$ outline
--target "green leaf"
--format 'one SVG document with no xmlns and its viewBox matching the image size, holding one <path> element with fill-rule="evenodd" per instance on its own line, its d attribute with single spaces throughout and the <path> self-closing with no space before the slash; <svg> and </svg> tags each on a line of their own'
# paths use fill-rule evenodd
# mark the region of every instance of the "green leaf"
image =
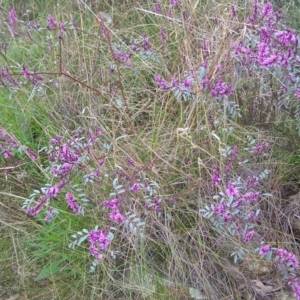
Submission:
<svg viewBox="0 0 300 300">
<path fill-rule="evenodd" d="M 35 279 L 35 281 L 40 281 L 44 279 L 46 279 L 55 274 L 61 271 L 62 267 L 58 266 L 67 259 L 63 258 L 59 260 L 47 265 L 43 268 L 39 274 Z"/>
</svg>

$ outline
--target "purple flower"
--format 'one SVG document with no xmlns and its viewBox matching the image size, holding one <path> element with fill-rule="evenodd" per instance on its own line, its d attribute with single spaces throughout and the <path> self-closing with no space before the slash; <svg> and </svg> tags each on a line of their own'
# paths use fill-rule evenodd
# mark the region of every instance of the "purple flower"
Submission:
<svg viewBox="0 0 300 300">
<path fill-rule="evenodd" d="M 159 76 L 160 75 L 155 74 L 154 77 L 156 83 L 160 88 L 164 90 L 168 90 L 170 87 L 170 86 L 167 82 L 166 80 Z"/>
<path fill-rule="evenodd" d="M 143 36 L 143 40 L 142 47 L 144 51 L 150 51 L 151 49 L 151 48 L 148 37 L 144 34 Z"/>
<path fill-rule="evenodd" d="M 151 210 L 155 212 L 159 212 L 161 208 L 161 199 L 155 198 L 153 198 L 152 200 L 152 204 L 151 202 L 145 202 L 145 206 L 147 210 L 148 209 Z"/>
<path fill-rule="evenodd" d="M 98 169 L 96 169 L 93 174 L 95 177 L 99 177 L 101 174 L 100 170 Z"/>
<path fill-rule="evenodd" d="M 292 278 L 288 283 L 288 285 L 290 285 L 297 300 L 300 300 L 300 281 L 298 277 L 294 277 L 296 278 Z"/>
<path fill-rule="evenodd" d="M 49 188 L 47 192 L 47 195 L 49 198 L 50 199 L 57 196 L 60 191 L 60 189 L 56 186 L 52 186 L 54 187 Z"/>
<path fill-rule="evenodd" d="M 123 223 L 125 221 L 125 217 L 121 214 L 118 208 L 115 208 L 109 215 L 110 219 L 115 222 L 118 223 Z"/>
<path fill-rule="evenodd" d="M 14 156 L 13 153 L 5 149 L 2 151 L 2 153 L 4 158 L 6 159 L 10 158 Z"/>
<path fill-rule="evenodd" d="M 78 215 L 82 214 L 82 212 L 81 208 L 77 203 L 73 194 L 69 193 L 67 193 L 66 196 L 67 203 L 68 205 L 74 213 Z"/>
<path fill-rule="evenodd" d="M 257 177 L 253 175 L 252 177 L 249 176 L 246 181 L 246 185 L 249 187 L 258 187 L 259 184 L 258 179 Z"/>
<path fill-rule="evenodd" d="M 217 168 L 214 164 L 213 169 L 213 174 L 211 178 L 212 184 L 213 186 L 217 186 L 221 181 L 221 177 L 220 179 L 217 169 Z"/>
<path fill-rule="evenodd" d="M 42 195 L 39 199 L 36 205 L 28 209 L 27 209 L 26 213 L 31 216 L 35 216 L 36 215 L 47 205 L 49 201 L 49 197 L 46 195 Z"/>
<path fill-rule="evenodd" d="M 22 65 L 23 77 L 25 77 L 23 78 L 30 79 L 31 74 L 30 74 L 28 70 L 25 66 L 25 64 Z"/>
<path fill-rule="evenodd" d="M 228 197 L 233 197 L 238 195 L 239 193 L 238 189 L 230 182 L 229 181 L 228 186 L 226 190 L 226 193 Z"/>
<path fill-rule="evenodd" d="M 118 208 L 120 204 L 120 200 L 118 199 L 113 199 L 110 201 L 104 201 L 103 204 L 105 207 L 112 209 L 116 209 Z"/>
<path fill-rule="evenodd" d="M 270 144 L 268 142 L 264 141 L 260 143 L 258 143 L 253 147 L 252 152 L 257 155 L 260 155 L 264 153 L 265 152 L 269 152 L 271 149 Z"/>
<path fill-rule="evenodd" d="M 271 250 L 271 246 L 267 244 L 263 246 L 262 246 L 259 252 L 259 253 L 262 257 L 267 255 L 270 250 Z"/>
<path fill-rule="evenodd" d="M 139 50 L 139 46 L 135 44 L 132 44 L 131 48 L 132 52 L 133 50 L 134 52 Z"/>
<path fill-rule="evenodd" d="M 50 144 L 53 145 L 57 145 L 61 144 L 62 140 L 62 137 L 60 136 L 56 136 L 56 137 L 50 140 Z"/>
<path fill-rule="evenodd" d="M 62 38 L 63 36 L 66 32 L 67 31 L 65 25 L 62 23 L 60 23 L 59 26 L 59 36 L 57 37 Z"/>
<path fill-rule="evenodd" d="M 232 207 L 236 208 L 240 207 L 243 203 L 243 199 L 244 200 L 242 197 L 237 200 L 233 202 Z"/>
<path fill-rule="evenodd" d="M 55 216 L 56 215 L 58 214 L 58 211 L 52 208 L 50 209 L 46 212 L 47 215 L 44 220 L 47 222 L 51 222 Z"/>
<path fill-rule="evenodd" d="M 31 82 L 31 84 L 35 85 L 39 82 L 38 81 L 42 79 L 42 77 L 40 75 L 36 74 L 31 74 L 26 67 L 24 63 L 22 66 L 23 77 Z"/>
<path fill-rule="evenodd" d="M 269 2 L 267 2 L 263 7 L 263 8 L 261 12 L 261 16 L 263 17 L 267 16 L 271 16 L 273 13 L 272 4 Z"/>
<path fill-rule="evenodd" d="M 162 41 L 165 41 L 167 38 L 167 36 L 163 28 L 161 26 L 160 28 L 160 37 Z"/>
<path fill-rule="evenodd" d="M 95 126 L 94 131 L 95 136 L 99 137 L 103 135 L 103 133 L 101 129 L 102 128 L 96 127 Z"/>
<path fill-rule="evenodd" d="M 233 88 L 232 84 L 227 84 L 223 81 L 222 77 L 219 77 L 218 81 L 212 89 L 211 91 L 211 95 L 214 97 L 218 97 L 222 98 L 225 96 L 231 95 L 233 92 Z"/>
<path fill-rule="evenodd" d="M 178 0 L 171 0 L 171 4 L 174 8 L 175 7 L 180 5 L 180 1 Z"/>
<path fill-rule="evenodd" d="M 249 22 L 252 24 L 254 24 L 257 18 L 258 14 L 258 7 L 257 0 L 254 0 L 254 4 L 252 16 L 249 18 Z"/>
<path fill-rule="evenodd" d="M 300 98 L 300 88 L 298 88 L 295 94 L 295 95 L 299 100 Z"/>
<path fill-rule="evenodd" d="M 229 213 L 225 213 L 222 217 L 222 219 L 224 222 L 228 222 L 232 220 L 232 216 L 229 215 Z"/>
<path fill-rule="evenodd" d="M 204 40 L 201 44 L 201 50 L 204 52 L 208 52 L 209 48 L 209 47 L 208 43 Z"/>
<path fill-rule="evenodd" d="M 108 237 L 105 235 L 103 230 L 91 230 L 88 235 L 89 244 L 90 244 L 89 248 L 90 252 L 96 259 L 101 260 L 103 259 L 103 255 L 100 253 L 106 250 L 109 246 L 110 245 L 110 241 Z"/>
<path fill-rule="evenodd" d="M 185 90 L 189 89 L 191 85 L 192 85 L 194 81 L 193 78 L 189 77 L 185 78 L 181 85 L 181 89 L 184 90 Z"/>
<path fill-rule="evenodd" d="M 52 168 L 52 172 L 55 177 L 60 178 L 64 178 L 71 172 L 73 165 L 68 163 L 65 163 L 61 165 L 54 165 Z"/>
<path fill-rule="evenodd" d="M 236 10 L 234 6 L 232 4 L 231 9 L 232 17 L 236 17 L 237 15 L 236 14 Z"/>
<path fill-rule="evenodd" d="M 287 47 L 293 44 L 296 46 L 298 45 L 298 40 L 297 36 L 295 32 L 289 29 L 282 31 L 280 31 L 276 32 L 275 35 L 277 38 L 278 42 L 282 44 L 283 46 Z"/>
<path fill-rule="evenodd" d="M 47 25 L 47 29 L 50 30 L 54 28 L 56 28 L 57 24 L 57 22 L 53 17 L 53 16 L 49 14 L 47 19 L 48 21 Z"/>
<path fill-rule="evenodd" d="M 252 211 L 247 215 L 247 220 L 250 220 L 248 221 L 254 220 L 255 222 L 254 218 L 255 220 L 255 213 L 256 212 Z"/>
<path fill-rule="evenodd" d="M 74 147 L 73 147 L 70 145 L 66 144 L 64 145 L 58 149 L 58 159 L 65 163 L 76 164 L 78 161 L 81 153 Z"/>
<path fill-rule="evenodd" d="M 158 2 L 156 1 L 158 0 L 153 0 L 154 6 L 154 11 L 158 14 L 162 14 L 162 11 L 160 6 Z"/>
<path fill-rule="evenodd" d="M 222 215 L 223 213 L 226 209 L 226 204 L 222 203 L 223 204 L 220 204 L 215 207 L 215 211 L 218 215 Z"/>
<path fill-rule="evenodd" d="M 247 192 L 241 196 L 241 200 L 244 201 L 253 202 L 257 202 L 260 196 L 261 196 L 261 192 Z"/>
<path fill-rule="evenodd" d="M 27 147 L 26 147 L 25 151 L 29 157 L 33 160 L 36 160 L 37 159 L 37 155 Z"/>
<path fill-rule="evenodd" d="M 15 16 L 15 10 L 13 7 L 9 12 L 9 21 L 11 25 L 16 24 L 17 22 L 17 20 Z"/>
<path fill-rule="evenodd" d="M 244 243 L 247 243 L 252 240 L 253 237 L 255 233 L 255 231 L 250 231 L 248 232 L 247 232 L 244 238 Z"/>
<path fill-rule="evenodd" d="M 172 7 L 170 7 L 167 12 L 168 17 L 171 19 L 173 16 L 173 12 Z"/>
<path fill-rule="evenodd" d="M 278 57 L 276 56 L 278 55 L 273 54 L 272 55 L 260 61 L 260 65 L 263 67 L 270 67 L 276 65 Z"/>
<path fill-rule="evenodd" d="M 0 83 L 5 87 L 9 85 L 19 86 L 21 85 L 19 81 L 17 81 L 13 78 L 11 73 L 10 72 L 9 68 L 7 66 L 0 69 Z M 6 50 L 5 47 L 2 48 L 4 48 L 3 52 L 7 51 Z"/>
<path fill-rule="evenodd" d="M 114 52 L 113 54 L 115 58 L 121 62 L 124 62 L 128 68 L 129 67 L 131 66 L 130 57 L 131 59 L 131 53 L 118 52 Z"/>
<path fill-rule="evenodd" d="M 132 191 L 138 191 L 140 188 L 140 184 L 138 183 L 134 183 L 130 189 Z"/>
<path fill-rule="evenodd" d="M 280 264 L 288 264 L 290 268 L 291 267 L 298 270 L 299 264 L 298 260 L 295 255 L 291 253 L 284 249 L 280 249 L 282 248 L 278 249 L 277 248 L 277 253 L 279 257 L 280 261 Z"/>
<path fill-rule="evenodd" d="M 136 165 L 134 161 L 129 157 L 127 155 L 126 160 L 127 162 L 130 166 L 135 167 Z"/>
</svg>

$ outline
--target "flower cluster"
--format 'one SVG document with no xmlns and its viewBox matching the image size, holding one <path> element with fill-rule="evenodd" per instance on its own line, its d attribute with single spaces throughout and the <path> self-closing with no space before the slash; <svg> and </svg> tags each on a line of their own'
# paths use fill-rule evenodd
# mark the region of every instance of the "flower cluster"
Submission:
<svg viewBox="0 0 300 300">
<path fill-rule="evenodd" d="M 15 151 L 24 152 L 29 156 L 31 160 L 35 160 L 37 159 L 37 155 L 30 149 L 26 146 L 22 146 L 20 142 L 11 134 L 8 134 L 1 126 L 0 128 L 0 154 L 2 154 L 5 159 L 11 158 L 15 155 L 14 154 Z"/>
<path fill-rule="evenodd" d="M 146 209 L 154 211 L 156 213 L 158 213 L 161 209 L 162 202 L 161 199 L 157 198 L 154 197 L 151 201 L 146 201 L 145 203 L 145 207 Z"/>
<path fill-rule="evenodd" d="M 50 140 L 50 144 L 48 148 L 45 147 L 40 150 L 47 153 L 49 165 L 45 170 L 51 176 L 58 180 L 58 183 L 42 189 L 42 193 L 34 206 L 31 206 L 31 204 L 38 193 L 34 193 L 30 196 L 30 200 L 26 200 L 23 206 L 26 210 L 27 214 L 31 216 L 35 216 L 41 212 L 46 207 L 50 206 L 51 199 L 57 196 L 72 183 L 71 174 L 81 174 L 83 179 L 83 185 L 94 181 L 101 173 L 98 166 L 103 166 L 105 161 L 104 159 L 99 159 L 94 169 L 91 165 L 87 170 L 87 163 L 94 164 L 97 162 L 95 151 L 97 150 L 99 139 L 102 135 L 102 131 L 97 127 L 91 132 L 86 132 L 82 130 L 76 130 L 71 133 L 71 137 L 68 139 L 58 136 Z M 83 215 L 84 211 L 83 206 L 78 204 L 73 193 L 66 193 L 65 198 L 69 208 L 77 215 Z M 80 199 L 83 203 L 88 202 L 82 189 L 78 189 L 72 184 L 71 189 L 78 193 Z M 50 207 L 47 212 L 46 221 L 51 221 L 53 219 Z M 29 148 L 25 148 L 25 151 L 32 159 L 36 157 Z M 85 174 L 91 170 L 92 168 L 92 173 Z M 96 158 L 91 161 L 91 157 Z"/>
<path fill-rule="evenodd" d="M 212 96 L 218 98 L 222 99 L 223 97 L 231 95 L 233 92 L 233 88 L 232 84 L 229 84 L 225 83 L 222 77 L 219 77 L 218 82 L 212 87 L 211 92 L 210 92 Z"/>
<path fill-rule="evenodd" d="M 252 176 L 243 181 L 239 177 L 235 180 L 229 180 L 224 191 L 220 191 L 218 195 L 213 196 L 214 203 L 211 204 L 200 210 L 204 217 L 211 219 L 214 224 L 218 226 L 222 230 L 227 229 L 231 234 L 239 237 L 244 243 L 248 243 L 253 240 L 256 235 L 254 227 L 257 222 L 260 211 L 259 209 L 252 209 L 253 205 L 257 203 L 262 193 L 256 190 L 259 186 L 258 177 Z M 232 163 L 238 159 L 238 154 L 237 147 L 235 146 L 228 149 L 227 158 L 227 165 L 224 166 L 225 174 L 230 174 L 229 172 L 232 168 Z M 211 180 L 212 191 L 215 191 L 216 187 L 220 188 L 221 180 L 217 166 L 213 165 L 213 173 Z"/>
<path fill-rule="evenodd" d="M 110 240 L 109 239 L 103 230 L 91 230 L 88 235 L 88 240 L 90 245 L 89 248 L 90 252 L 96 259 L 101 260 L 103 259 L 103 252 L 108 248 L 110 244 Z"/>
<path fill-rule="evenodd" d="M 162 14 L 162 11 L 160 5 L 157 0 L 153 0 L 154 6 L 154 11 L 158 14 Z"/>
<path fill-rule="evenodd" d="M 0 84 L 4 87 L 16 86 L 15 87 L 21 86 L 22 83 L 14 79 L 11 72 L 7 66 L 2 68 L 1 67 L 0 74 Z"/>
<path fill-rule="evenodd" d="M 33 206 L 27 209 L 26 213 L 31 216 L 35 216 L 41 212 L 44 207 L 49 206 L 50 200 L 58 195 L 65 186 L 66 184 L 66 182 L 62 181 L 52 187 L 43 189 L 43 193 L 39 198 L 35 206 Z"/>
<path fill-rule="evenodd" d="M 295 255 L 291 253 L 284 249 L 280 248 L 278 249 L 277 250 L 277 254 L 279 258 L 278 267 L 280 269 L 281 269 L 286 266 L 289 268 L 297 269 L 299 268 L 299 264 L 298 260 Z"/>
<path fill-rule="evenodd" d="M 288 283 L 291 287 L 293 291 L 295 296 L 296 296 L 296 300 L 300 300 L 300 280 L 297 276 L 296 278 L 292 278 Z"/>
<path fill-rule="evenodd" d="M 270 252 L 271 248 L 271 246 L 267 244 L 266 244 L 262 246 L 259 251 L 260 256 L 264 257 L 265 256 Z"/>
<path fill-rule="evenodd" d="M 98 128 L 95 128 L 93 133 L 90 132 L 86 133 L 80 130 L 75 131 L 71 134 L 71 138 L 66 141 L 60 136 L 53 138 L 50 142 L 49 148 L 43 148 L 48 154 L 49 161 L 51 165 L 51 171 L 54 176 L 58 178 L 64 178 L 68 177 L 71 171 L 79 168 L 85 161 L 89 160 L 89 155 L 93 156 L 92 150 L 102 133 Z"/>
<path fill-rule="evenodd" d="M 221 178 L 219 176 L 218 169 L 217 171 L 217 167 L 215 164 L 213 167 L 213 174 L 211 178 L 212 186 L 216 186 L 221 182 Z"/>
<path fill-rule="evenodd" d="M 258 143 L 254 146 L 252 150 L 253 154 L 258 155 L 264 154 L 270 152 L 271 148 L 269 143 L 266 141 L 262 141 L 264 142 Z"/>
<path fill-rule="evenodd" d="M 272 4 L 268 2 L 264 5 L 259 14 L 259 8 L 256 0 L 255 2 L 252 15 L 249 19 L 251 26 L 255 24 L 257 28 L 253 31 L 252 29 L 250 37 L 240 42 L 234 46 L 234 56 L 239 60 L 241 65 L 245 66 L 249 69 L 262 70 L 271 68 L 276 69 L 278 74 L 282 74 L 282 78 L 280 80 L 282 83 L 282 90 L 285 92 L 290 89 L 294 94 L 297 90 L 299 88 L 293 84 L 293 76 L 285 76 L 289 74 L 292 66 L 294 67 L 299 65 L 297 49 L 298 45 L 298 38 L 295 30 L 289 29 L 281 30 L 280 27 L 279 21 L 281 17 L 279 14 L 274 12 Z"/>
<path fill-rule="evenodd" d="M 125 217 L 120 213 L 119 208 L 120 204 L 120 200 L 118 199 L 113 199 L 110 201 L 104 201 L 103 205 L 111 210 L 110 214 L 109 215 L 110 220 L 117 223 L 122 223 L 125 221 Z"/>
<path fill-rule="evenodd" d="M 4 129 L 0 127 L 0 139 L 1 137 L 0 144 L 0 152 L 3 156 L 5 159 L 13 157 L 14 155 L 12 151 L 15 148 L 19 148 L 21 145 L 19 141 L 11 134 L 8 134 Z"/>
<path fill-rule="evenodd" d="M 80 215 L 82 214 L 82 207 L 80 207 L 77 203 L 73 194 L 69 193 L 67 193 L 66 196 L 67 203 L 68 205 L 75 214 Z"/>
<path fill-rule="evenodd" d="M 178 79 L 180 78 L 173 77 L 170 82 L 167 81 L 163 78 L 157 74 L 154 75 L 154 79 L 156 83 L 159 88 L 166 91 L 170 90 L 173 91 L 176 98 L 182 98 L 185 100 L 191 99 L 189 98 L 193 96 L 193 88 L 196 85 L 200 85 L 200 90 L 205 90 L 218 100 L 221 100 L 226 97 L 230 96 L 233 92 L 233 87 L 231 83 L 227 83 L 223 80 L 222 76 L 219 76 L 218 80 L 215 84 L 210 80 L 206 76 L 207 68 L 209 67 L 205 63 L 199 70 L 198 72 L 190 71 L 185 72 L 183 80 Z"/>
<path fill-rule="evenodd" d="M 130 67 L 131 65 L 130 59 L 132 54 L 130 53 L 119 52 L 115 51 L 113 54 L 115 58 L 116 59 L 121 62 L 124 62 L 127 67 Z"/>
<path fill-rule="evenodd" d="M 28 71 L 28 70 L 25 65 L 24 63 L 22 66 L 23 77 L 28 80 L 31 84 L 35 86 L 36 85 L 44 78 L 38 74 L 37 74 L 33 72 L 32 73 Z"/>
<path fill-rule="evenodd" d="M 273 248 L 268 244 L 263 244 L 262 242 L 262 246 L 256 250 L 261 257 L 266 257 L 271 260 L 273 252 L 275 252 L 276 256 L 274 259 L 275 262 L 277 262 L 277 267 L 283 278 L 288 280 L 288 283 L 291 287 L 297 300 L 300 300 L 300 281 L 298 276 L 297 278 L 295 271 L 299 269 L 299 262 L 295 254 L 289 252 L 285 249 L 279 248 Z"/>
</svg>

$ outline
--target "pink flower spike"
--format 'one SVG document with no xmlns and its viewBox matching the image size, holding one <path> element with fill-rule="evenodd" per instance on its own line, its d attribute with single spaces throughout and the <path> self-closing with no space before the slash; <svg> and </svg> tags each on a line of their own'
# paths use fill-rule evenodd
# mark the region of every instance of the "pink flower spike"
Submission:
<svg viewBox="0 0 300 300">
<path fill-rule="evenodd" d="M 15 10 L 13 7 L 9 12 L 9 21 L 11 25 L 16 24 L 17 22 L 17 20 L 15 16 Z"/>
<path fill-rule="evenodd" d="M 73 194 L 67 193 L 66 196 L 66 198 L 68 205 L 75 214 L 79 215 L 81 214 L 81 210 L 79 205 L 77 203 Z"/>
</svg>

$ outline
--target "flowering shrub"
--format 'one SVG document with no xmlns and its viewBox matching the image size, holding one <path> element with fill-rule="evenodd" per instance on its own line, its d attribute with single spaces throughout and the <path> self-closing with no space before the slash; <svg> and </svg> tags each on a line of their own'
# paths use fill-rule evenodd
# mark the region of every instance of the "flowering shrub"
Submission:
<svg viewBox="0 0 300 300">
<path fill-rule="evenodd" d="M 228 231 L 232 236 L 236 236 L 239 240 L 245 244 L 250 244 L 251 250 L 254 250 L 253 244 L 261 243 L 261 246 L 255 249 L 262 258 L 266 257 L 269 261 L 273 260 L 277 264 L 277 268 L 283 277 L 288 280 L 288 284 L 291 286 L 296 297 L 300 299 L 299 279 L 295 273 L 299 268 L 299 262 L 295 255 L 282 248 L 276 248 L 264 243 L 261 236 L 254 230 L 259 221 L 260 209 L 256 208 L 257 204 L 262 196 L 273 196 L 260 192 L 260 183 L 271 171 L 266 170 L 258 176 L 249 176 L 244 182 L 240 177 L 227 183 L 227 188 L 212 197 L 213 201 L 210 205 L 200 210 L 200 213 L 211 221 L 220 234 L 224 234 L 224 231 Z M 233 164 L 242 163 L 238 161 L 238 155 L 237 148 L 235 145 L 229 152 L 227 159 L 227 166 L 223 169 L 227 170 L 225 174 L 233 168 Z M 213 169 L 213 174 L 211 178 L 211 184 L 212 190 L 216 190 L 223 183 L 216 166 L 214 164 Z M 252 152 L 256 154 L 262 154 L 263 152 L 270 151 L 270 146 L 266 141 L 258 143 L 253 147 Z M 244 259 L 245 255 L 245 251 L 241 248 L 231 253 L 235 263 Z M 273 254 L 276 254 L 275 258 Z"/>
<path fill-rule="evenodd" d="M 55 224 L 62 223 L 69 241 L 67 251 L 74 253 L 86 250 L 93 261 L 90 266 L 90 273 L 94 273 L 98 265 L 113 278 L 115 270 L 126 277 L 133 262 L 155 268 L 162 274 L 178 279 L 182 291 L 182 281 L 192 283 L 194 298 L 202 298 L 202 291 L 214 298 L 220 298 L 220 291 L 210 294 L 215 284 L 204 286 L 206 271 L 216 265 L 214 277 L 221 282 L 223 274 L 219 263 L 211 254 L 214 250 L 211 239 L 225 236 L 228 240 L 226 246 L 234 263 L 242 263 L 248 252 L 272 262 L 296 295 L 300 299 L 299 263 L 296 255 L 284 248 L 272 246 L 275 242 L 266 243 L 262 218 L 267 200 L 273 197 L 263 185 L 273 172 L 266 163 L 271 156 L 273 144 L 262 137 L 259 142 L 248 136 L 248 146 L 242 150 L 237 144 L 242 140 L 236 130 L 235 120 L 246 115 L 245 102 L 261 97 L 267 103 L 274 96 L 278 115 L 289 110 L 300 132 L 299 44 L 297 32 L 285 26 L 281 16 L 270 2 L 260 5 L 254 0 L 250 11 L 242 11 L 239 5 L 229 5 L 224 13 L 226 18 L 209 18 L 209 30 L 199 24 L 199 6 L 176 0 L 155 0 L 146 4 L 141 1 L 122 11 L 114 10 L 116 17 L 113 22 L 90 24 L 96 5 L 94 1 L 81 1 L 86 21 L 83 17 L 72 19 L 68 13 L 60 14 L 60 1 L 54 11 L 41 20 L 22 21 L 15 8 L 8 9 L 7 24 L 13 41 L 37 46 L 42 55 L 35 60 L 29 55 L 19 61 L 10 52 L 10 45 L 1 46 L 3 64 L 0 69 L 0 86 L 8 92 L 10 101 L 23 112 L 32 104 L 30 124 L 43 108 L 48 112 L 49 124 L 41 126 L 49 144 L 40 146 L 39 154 L 35 154 L 26 144 L 22 145 L 8 129 L 0 127 L 0 152 L 6 165 L 26 153 L 41 176 L 37 182 L 33 177 L 33 190 L 24 202 L 22 207 L 27 216 L 38 219 L 42 225 L 40 230 L 55 229 Z M 128 17 L 130 35 L 123 36 L 125 29 L 118 22 Z M 246 175 L 242 170 L 256 166 L 255 172 Z M 150 23 L 145 26 L 136 26 L 136 20 Z M 223 254 L 227 260 L 227 251 L 218 249 L 218 257 Z M 159 285 L 176 286 L 174 282 L 165 284 L 159 277 Z M 205 272 L 199 271 L 199 260 Z M 216 35 L 208 31 L 216 27 Z M 129 295 L 113 295 L 121 299 Z M 64 260 L 65 264 L 71 264 L 72 259 Z M 57 127 L 60 134 L 52 135 Z M 208 219 L 202 229 L 203 218 Z M 21 39 L 25 29 L 27 36 Z M 238 19 L 245 15 L 242 23 Z"/>
</svg>

